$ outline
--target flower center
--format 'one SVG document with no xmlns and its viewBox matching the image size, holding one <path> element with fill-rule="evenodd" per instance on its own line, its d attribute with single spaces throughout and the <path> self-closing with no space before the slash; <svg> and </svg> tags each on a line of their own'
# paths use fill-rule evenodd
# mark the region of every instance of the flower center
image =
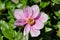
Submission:
<svg viewBox="0 0 60 40">
<path fill-rule="evenodd" d="M 26 19 L 26 21 L 29 25 L 33 25 L 35 21 L 34 20 L 32 17 L 30 17 Z"/>
</svg>

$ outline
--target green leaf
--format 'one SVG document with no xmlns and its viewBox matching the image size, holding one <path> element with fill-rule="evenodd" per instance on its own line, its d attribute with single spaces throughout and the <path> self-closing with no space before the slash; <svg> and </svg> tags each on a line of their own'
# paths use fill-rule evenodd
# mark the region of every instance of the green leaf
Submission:
<svg viewBox="0 0 60 40">
<path fill-rule="evenodd" d="M 43 38 L 40 38 L 40 40 L 43 40 Z"/>
<path fill-rule="evenodd" d="M 24 8 L 27 4 L 27 0 L 21 0 L 21 4 L 22 4 L 21 8 Z"/>
<path fill-rule="evenodd" d="M 14 28 L 14 26 L 12 24 L 8 23 L 7 23 L 4 21 L 0 20 L 1 29 L 4 36 L 5 37 L 9 39 L 10 40 L 23 40 L 25 36 L 24 37 L 22 32 L 21 31 L 21 27 L 18 32 L 17 32 L 13 30 Z"/>
<path fill-rule="evenodd" d="M 11 3 L 13 2 L 8 1 L 7 3 L 6 1 L 6 7 L 7 9 L 11 9 L 15 6 Z"/>
<path fill-rule="evenodd" d="M 59 21 L 56 26 L 59 30 L 60 28 L 60 21 Z"/>
<path fill-rule="evenodd" d="M 57 36 L 59 36 L 60 38 L 60 28 L 57 32 Z"/>
<path fill-rule="evenodd" d="M 5 9 L 5 3 L 2 3 L 0 0 L 0 10 Z"/>
<path fill-rule="evenodd" d="M 19 8 L 23 6 L 24 5 L 20 3 L 20 4 L 17 5 L 17 8 Z"/>
<path fill-rule="evenodd" d="M 60 9 L 59 11 L 55 11 L 55 15 L 60 19 Z"/>
<path fill-rule="evenodd" d="M 9 26 L 6 22 L 1 20 L 0 23 L 2 32 L 4 36 L 10 40 L 14 39 L 13 38 L 13 32 L 14 32 Z"/>
<path fill-rule="evenodd" d="M 13 3 L 18 4 L 19 2 L 19 0 L 11 0 Z"/>
<path fill-rule="evenodd" d="M 14 24 L 15 19 L 14 21 L 14 14 L 13 16 L 14 11 L 13 13 L 14 9 L 9 9 L 8 12 L 10 18 L 9 22 L 10 24 Z"/>
<path fill-rule="evenodd" d="M 52 0 L 52 2 L 57 3 L 55 4 L 60 4 L 60 0 Z"/>
<path fill-rule="evenodd" d="M 0 40 L 3 40 L 3 37 L 0 33 Z"/>
<path fill-rule="evenodd" d="M 56 26 L 58 28 L 57 35 L 58 36 L 60 37 L 60 21 L 59 21 Z"/>
<path fill-rule="evenodd" d="M 16 31 L 14 37 L 15 35 L 15 40 L 28 40 L 28 35 L 24 36 L 22 32 L 21 31 L 21 27 L 17 33 Z"/>
<path fill-rule="evenodd" d="M 33 0 L 34 3 L 37 3 L 41 1 L 42 0 Z"/>
<path fill-rule="evenodd" d="M 39 7 L 44 8 L 51 3 L 49 2 L 42 2 L 41 0 L 40 5 L 41 6 Z"/>
<path fill-rule="evenodd" d="M 51 28 L 45 27 L 45 32 L 48 32 L 54 30 Z"/>
<path fill-rule="evenodd" d="M 22 40 L 23 38 L 23 34 L 21 32 L 17 32 L 15 36 L 15 40 Z"/>
</svg>

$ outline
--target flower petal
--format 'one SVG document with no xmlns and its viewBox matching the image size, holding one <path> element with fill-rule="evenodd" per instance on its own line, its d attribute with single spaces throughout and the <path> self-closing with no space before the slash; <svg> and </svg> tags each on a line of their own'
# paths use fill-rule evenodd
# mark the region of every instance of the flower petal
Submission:
<svg viewBox="0 0 60 40">
<path fill-rule="evenodd" d="M 24 29 L 24 35 L 27 35 L 28 34 L 30 30 L 30 26 L 27 24 Z"/>
<path fill-rule="evenodd" d="M 36 37 L 40 35 L 40 30 L 35 29 L 31 27 L 30 32 L 32 37 Z"/>
<path fill-rule="evenodd" d="M 33 24 L 33 28 L 38 29 L 42 29 L 44 26 L 43 22 L 41 22 L 38 20 L 37 19 L 34 26 Z"/>
<path fill-rule="evenodd" d="M 25 17 L 23 13 L 23 10 L 17 9 L 14 11 L 14 15 L 16 19 L 25 19 Z"/>
<path fill-rule="evenodd" d="M 27 17 L 31 17 L 32 15 L 32 11 L 31 7 L 27 6 L 29 7 L 24 8 L 24 15 Z"/>
<path fill-rule="evenodd" d="M 48 20 L 48 15 L 42 12 L 41 11 L 41 15 L 39 19 L 39 20 L 44 23 Z"/>
<path fill-rule="evenodd" d="M 16 26 L 21 26 L 27 23 L 26 22 L 26 21 L 22 19 L 18 20 L 15 20 L 17 21 L 13 24 Z"/>
<path fill-rule="evenodd" d="M 35 18 L 39 15 L 39 9 L 38 5 L 34 5 L 30 8 L 32 8 L 33 13 L 32 17 Z"/>
</svg>

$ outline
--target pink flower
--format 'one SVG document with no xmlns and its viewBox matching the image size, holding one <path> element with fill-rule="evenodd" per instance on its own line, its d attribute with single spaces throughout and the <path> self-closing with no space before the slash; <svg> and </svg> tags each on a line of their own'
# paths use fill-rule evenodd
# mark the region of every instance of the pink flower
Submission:
<svg viewBox="0 0 60 40">
<path fill-rule="evenodd" d="M 36 5 L 31 6 L 33 7 L 29 7 L 29 6 L 23 9 L 24 10 L 18 9 L 17 8 L 14 12 L 14 15 L 17 20 L 16 21 L 14 24 L 16 26 L 26 25 L 25 26 L 24 31 L 24 35 L 27 35 L 30 31 L 30 33 L 32 37 L 36 37 L 40 35 L 40 28 L 41 30 L 44 26 L 44 24 L 48 19 L 48 17 L 45 13 L 41 12 L 40 14 L 39 9 L 40 8 Z"/>
</svg>

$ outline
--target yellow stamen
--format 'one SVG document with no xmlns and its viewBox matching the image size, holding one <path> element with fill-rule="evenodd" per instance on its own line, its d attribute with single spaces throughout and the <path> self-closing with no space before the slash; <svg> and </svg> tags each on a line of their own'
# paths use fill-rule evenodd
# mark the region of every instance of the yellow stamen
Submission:
<svg viewBox="0 0 60 40">
<path fill-rule="evenodd" d="M 34 20 L 32 17 L 30 17 L 26 19 L 26 21 L 29 25 L 33 25 L 35 21 Z"/>
</svg>

